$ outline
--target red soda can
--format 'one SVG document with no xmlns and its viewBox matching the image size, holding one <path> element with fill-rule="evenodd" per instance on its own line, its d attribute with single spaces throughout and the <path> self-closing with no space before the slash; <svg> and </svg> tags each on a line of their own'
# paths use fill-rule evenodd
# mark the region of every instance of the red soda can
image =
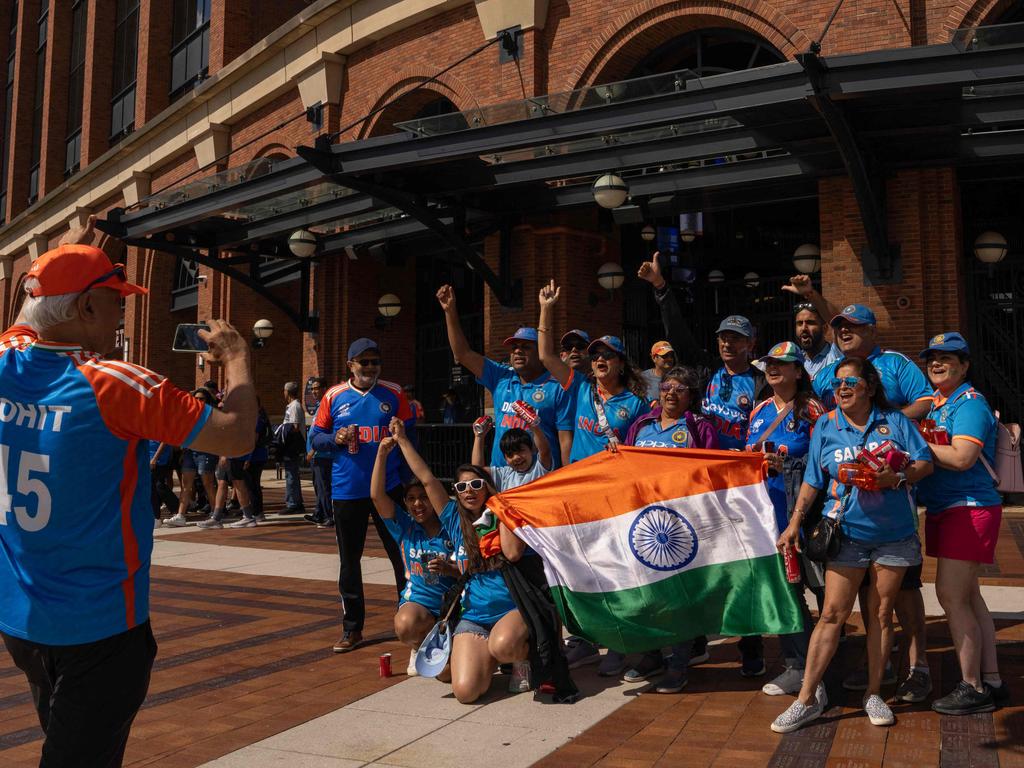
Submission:
<svg viewBox="0 0 1024 768">
<path fill-rule="evenodd" d="M 883 454 L 878 454 L 866 448 L 861 448 L 858 453 L 856 458 L 857 462 L 875 471 L 879 471 L 883 469 L 885 465 Z"/>
<path fill-rule="evenodd" d="M 800 567 L 795 548 L 791 547 L 786 547 L 783 551 L 783 556 L 787 581 L 792 584 L 797 584 L 801 582 L 801 576 Z"/>
<path fill-rule="evenodd" d="M 762 451 L 765 453 L 775 453 L 775 443 L 772 441 L 764 441 L 762 444 Z M 769 468 L 766 473 L 771 477 L 775 477 L 778 475 L 778 471 L 770 467 Z"/>
<path fill-rule="evenodd" d="M 486 415 L 478 418 L 474 421 L 472 427 L 474 434 L 483 436 L 488 433 L 493 426 L 494 422 L 492 416 Z"/>
<path fill-rule="evenodd" d="M 351 436 L 347 443 L 348 454 L 357 454 L 359 450 L 360 438 L 358 425 L 353 431 Z"/>
<path fill-rule="evenodd" d="M 536 410 L 524 401 L 519 400 L 512 402 L 511 407 L 516 416 L 520 418 L 528 427 L 532 427 L 536 422 L 538 418 Z"/>
<path fill-rule="evenodd" d="M 932 442 L 937 445 L 942 445 L 947 446 L 951 444 L 951 441 L 948 430 L 944 427 L 936 427 L 931 434 L 932 434 Z"/>
<path fill-rule="evenodd" d="M 379 656 L 379 676 L 382 678 L 388 678 L 392 676 L 391 657 L 392 657 L 391 653 L 385 653 Z"/>
</svg>

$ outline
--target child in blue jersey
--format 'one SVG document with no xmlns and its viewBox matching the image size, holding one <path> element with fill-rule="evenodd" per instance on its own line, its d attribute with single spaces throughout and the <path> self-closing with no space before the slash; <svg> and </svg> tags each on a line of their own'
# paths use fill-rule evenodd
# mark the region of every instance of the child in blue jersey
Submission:
<svg viewBox="0 0 1024 768">
<path fill-rule="evenodd" d="M 827 488 L 828 498 L 824 515 L 842 520 L 839 551 L 827 563 L 824 606 L 811 637 L 804 677 L 797 700 L 770 725 L 774 732 L 791 732 L 817 719 L 825 707 L 824 687 L 819 685 L 838 644 L 841 629 L 851 613 L 866 572 L 872 572 L 864 612 L 868 657 L 868 673 L 863 706 L 872 725 L 891 725 L 894 721 L 893 713 L 880 694 L 884 669 L 892 647 L 894 603 L 906 568 L 921 563 L 920 544 L 915 531 L 916 508 L 908 488 L 932 472 L 929 449 L 911 421 L 887 402 L 878 372 L 867 359 L 846 358 L 838 365 L 832 385 L 838 407 L 818 420 L 811 437 L 807 469 L 789 524 L 778 540 L 778 548 L 800 547 L 800 523 L 816 495 Z M 839 467 L 856 462 L 860 449 L 874 450 L 888 440 L 907 455 L 907 463 L 899 471 L 888 458 L 877 472 L 860 463 L 856 477 L 848 477 Z"/>
<path fill-rule="evenodd" d="M 555 349 L 555 339 L 551 331 L 555 306 L 560 296 L 560 289 L 553 279 L 539 291 L 540 317 L 538 328 L 538 349 L 542 363 L 569 394 L 575 407 L 575 417 L 570 462 L 579 461 L 603 450 L 611 443 L 620 443 L 624 441 L 631 426 L 641 415 L 649 410 L 646 398 L 646 385 L 638 369 L 628 360 L 624 346 L 618 337 L 606 335 L 594 340 L 588 347 L 591 363 L 591 376 L 585 376 L 567 365 Z"/>
<path fill-rule="evenodd" d="M 398 640 L 411 647 L 407 675 L 416 675 L 415 661 L 417 649 L 439 617 L 444 596 L 460 573 L 449 559 L 454 553 L 452 541 L 444 531 L 422 483 L 416 479 L 405 485 L 403 498 L 404 508 L 395 504 L 385 487 L 387 457 L 397 445 L 391 437 L 381 440 L 371 478 L 370 498 L 392 537 L 400 547 L 405 568 L 406 584 L 400 596 L 399 608 L 393 621 Z"/>
<path fill-rule="evenodd" d="M 938 558 L 935 586 L 940 603 L 947 616 L 963 677 L 950 694 L 933 702 L 932 708 L 942 714 L 961 715 L 987 712 L 1006 702 L 1009 694 L 999 675 L 993 620 L 980 590 L 978 578 L 981 564 L 992 564 L 1002 516 L 1002 501 L 993 476 L 997 437 L 997 420 L 985 398 L 970 385 L 970 352 L 965 338 L 955 331 L 934 336 L 921 356 L 925 358 L 927 375 L 936 388 L 932 408 L 927 417 L 935 424 L 921 425 L 936 465 L 935 472 L 920 483 L 918 500 L 926 507 L 926 554 Z"/>
<path fill-rule="evenodd" d="M 458 567 L 466 581 L 461 599 L 462 615 L 453 632 L 450 664 L 453 693 L 461 703 L 473 703 L 489 689 L 496 665 L 500 663 L 514 663 L 514 678 L 529 680 L 529 632 L 507 586 L 501 569 L 509 562 L 506 556 L 517 557 L 521 554 L 521 542 L 499 522 L 502 552 L 486 558 L 481 552 L 480 539 L 473 523 L 482 513 L 487 499 L 494 491 L 492 479 L 482 467 L 463 465 L 456 470 L 455 479 L 456 500 L 451 500 L 445 488 L 428 467 L 407 436 L 402 424 L 392 420 L 391 431 L 411 471 L 423 484 L 432 506 L 443 511 L 439 515 L 442 527 L 454 546 Z"/>
<path fill-rule="evenodd" d="M 772 470 L 765 481 L 780 533 L 789 525 L 789 511 L 796 499 L 806 466 L 810 440 L 814 425 L 825 409 L 812 395 L 802 353 L 795 343 L 787 341 L 776 345 L 754 364 L 764 370 L 772 394 L 756 406 L 751 413 L 747 442 L 747 450 L 764 452 Z M 805 667 L 811 627 L 811 617 L 804 597 L 805 585 L 803 581 L 793 586 L 802 615 L 805 629 L 801 632 L 779 636 L 785 667 L 783 673 L 762 687 L 762 691 L 769 695 L 793 694 L 799 690 Z M 818 589 L 822 582 L 812 577 L 807 585 Z"/>
</svg>

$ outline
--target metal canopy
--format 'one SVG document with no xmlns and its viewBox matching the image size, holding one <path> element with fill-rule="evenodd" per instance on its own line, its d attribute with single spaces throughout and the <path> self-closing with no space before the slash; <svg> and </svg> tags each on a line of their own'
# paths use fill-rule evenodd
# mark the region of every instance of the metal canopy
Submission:
<svg viewBox="0 0 1024 768">
<path fill-rule="evenodd" d="M 802 54 L 796 61 L 702 78 L 687 70 L 402 123 L 400 134 L 337 144 L 322 136 L 313 147 L 298 147 L 299 157 L 235 169 L 150 198 L 133 210 L 114 210 L 100 228 L 135 245 L 175 253 L 203 250 L 202 263 L 240 275 L 237 264 L 260 254 L 288 254 L 286 239 L 296 229 L 310 229 L 319 235 L 318 259 L 379 242 L 428 237 L 444 244 L 449 257 L 478 272 L 504 306 L 521 301 L 505 258 L 496 273 L 482 259 L 475 239 L 481 230 L 504 231 L 519 215 L 594 203 L 590 186 L 596 176 L 614 170 L 627 180 L 632 197 L 671 196 L 682 207 L 705 210 L 814 195 L 817 178 L 847 174 L 852 180 L 868 239 L 864 262 L 868 276 L 880 282 L 898 277 L 898 244 L 890 243 L 885 226 L 884 177 L 900 168 L 936 165 L 974 166 L 1024 160 L 1024 24 L 961 31 L 947 44 L 830 57 Z M 271 295 L 252 266 L 244 282 L 262 295 Z M 304 329 L 308 306 L 290 312 Z"/>
</svg>

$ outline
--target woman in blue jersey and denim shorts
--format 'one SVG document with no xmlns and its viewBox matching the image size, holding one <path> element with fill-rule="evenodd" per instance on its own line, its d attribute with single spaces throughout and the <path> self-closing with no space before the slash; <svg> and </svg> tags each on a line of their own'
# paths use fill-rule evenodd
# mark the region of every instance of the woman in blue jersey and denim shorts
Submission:
<svg viewBox="0 0 1024 768">
<path fill-rule="evenodd" d="M 439 618 L 445 594 L 454 584 L 460 572 L 450 559 L 454 551 L 452 541 L 444 530 L 421 481 L 415 478 L 404 485 L 403 507 L 396 504 L 386 490 L 386 459 L 397 444 L 394 438 L 383 438 L 379 445 L 370 483 L 370 496 L 388 531 L 400 548 L 405 569 L 406 583 L 400 595 L 399 607 L 394 619 L 395 630 L 398 640 L 412 649 L 407 670 L 409 676 L 416 676 L 415 660 L 418 647 Z"/>
<path fill-rule="evenodd" d="M 177 514 L 164 520 L 164 526 L 181 527 L 187 525 L 186 516 L 194 496 L 194 485 L 197 473 L 201 481 L 212 513 L 216 497 L 215 471 L 218 463 L 218 456 L 187 448 L 182 451 L 181 468 L 181 482 L 182 486 Z M 204 388 L 198 388 L 191 393 L 198 401 L 216 408 L 217 404 L 208 390 Z"/>
<path fill-rule="evenodd" d="M 864 616 L 868 651 L 868 682 L 863 704 L 871 725 L 891 725 L 896 718 L 879 694 L 885 665 L 893 641 L 893 609 L 905 569 L 921 562 L 920 544 L 916 531 L 916 508 L 908 487 L 932 473 L 931 455 L 915 424 L 888 404 L 877 369 L 866 359 L 848 357 L 839 362 L 830 385 L 838 408 L 818 419 L 811 437 L 807 470 L 788 525 L 778 540 L 778 548 L 800 547 L 800 523 L 817 494 L 827 488 L 828 499 L 823 515 L 840 520 L 841 535 L 839 551 L 827 563 L 824 606 L 810 640 L 802 686 L 796 700 L 770 725 L 773 731 L 786 734 L 819 718 L 828 702 L 821 681 L 838 645 L 840 632 L 851 611 L 867 570 L 872 573 Z M 861 450 L 874 451 L 888 442 L 894 444 L 876 471 L 857 460 Z M 899 462 L 897 451 L 905 453 L 906 462 Z"/>
<path fill-rule="evenodd" d="M 517 686 L 524 677 L 528 690 L 529 680 L 529 631 L 507 586 L 501 569 L 509 562 L 503 550 L 486 558 L 481 551 L 480 537 L 474 526 L 494 488 L 490 475 L 481 467 L 463 464 L 455 473 L 456 500 L 451 500 L 443 484 L 436 478 L 410 441 L 401 422 L 393 418 L 389 428 L 410 469 L 423 485 L 432 506 L 441 510 L 440 521 L 455 550 L 458 569 L 466 579 L 461 598 L 461 617 L 453 632 L 450 666 L 453 694 L 462 703 L 472 703 L 489 690 L 497 663 L 511 663 L 515 666 L 511 689 L 522 690 Z M 502 539 L 510 535 L 499 522 Z"/>
</svg>

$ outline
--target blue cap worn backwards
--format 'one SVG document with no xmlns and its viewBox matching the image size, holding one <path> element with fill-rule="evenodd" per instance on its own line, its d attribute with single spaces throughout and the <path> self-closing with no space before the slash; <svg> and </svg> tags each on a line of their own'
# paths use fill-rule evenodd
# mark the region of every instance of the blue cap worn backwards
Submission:
<svg viewBox="0 0 1024 768">
<path fill-rule="evenodd" d="M 353 360 L 365 351 L 373 349 L 379 351 L 378 343 L 368 338 L 363 337 L 353 341 L 349 347 L 347 359 Z"/>
<path fill-rule="evenodd" d="M 840 313 L 831 319 L 830 324 L 832 327 L 836 327 L 843 322 L 848 322 L 857 325 L 876 325 L 876 317 L 872 310 L 865 306 L 860 304 L 852 304 L 846 306 Z"/>
<path fill-rule="evenodd" d="M 960 333 L 954 331 L 937 335 L 930 340 L 927 348 L 920 353 L 920 357 L 924 358 L 931 352 L 957 352 L 969 355 L 969 347 L 966 341 Z"/>
<path fill-rule="evenodd" d="M 723 319 L 715 334 L 727 331 L 734 332 L 749 338 L 753 338 L 754 334 L 752 323 L 746 317 L 738 315 L 732 315 Z"/>
<path fill-rule="evenodd" d="M 537 329 L 530 327 L 520 327 L 513 335 L 505 339 L 503 346 L 513 346 L 516 341 L 529 341 L 537 344 L 538 338 Z"/>
</svg>

